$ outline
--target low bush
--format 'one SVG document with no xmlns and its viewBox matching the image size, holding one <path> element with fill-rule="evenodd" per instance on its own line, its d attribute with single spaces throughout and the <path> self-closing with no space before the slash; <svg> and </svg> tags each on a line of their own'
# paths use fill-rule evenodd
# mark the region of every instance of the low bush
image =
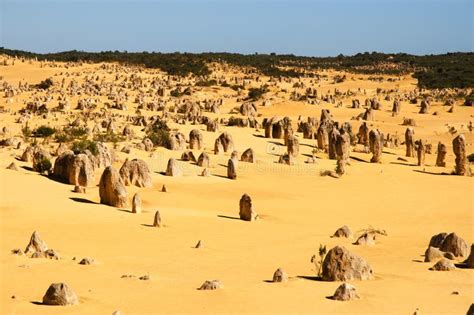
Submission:
<svg viewBox="0 0 474 315">
<path fill-rule="evenodd" d="M 87 140 L 81 140 L 73 143 L 71 150 L 76 154 L 83 153 L 87 150 L 89 150 L 95 156 L 99 154 L 99 150 L 98 149 L 97 144 L 95 141 Z"/>
<path fill-rule="evenodd" d="M 54 134 L 57 131 L 53 128 L 45 125 L 39 127 L 34 130 L 33 135 L 36 137 L 45 138 L 50 136 Z"/>
<path fill-rule="evenodd" d="M 268 92 L 268 87 L 265 85 L 259 88 L 250 88 L 248 94 L 248 100 L 256 101 L 263 97 L 264 94 Z"/>
<path fill-rule="evenodd" d="M 52 167 L 52 163 L 51 162 L 48 158 L 44 157 L 35 163 L 35 170 L 41 173 L 49 171 Z"/>
</svg>

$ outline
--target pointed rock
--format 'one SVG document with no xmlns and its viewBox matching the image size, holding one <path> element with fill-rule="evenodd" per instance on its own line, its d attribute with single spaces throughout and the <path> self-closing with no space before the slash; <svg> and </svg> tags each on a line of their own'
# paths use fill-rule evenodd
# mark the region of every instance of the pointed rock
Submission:
<svg viewBox="0 0 474 315">
<path fill-rule="evenodd" d="M 156 211 L 154 218 L 153 226 L 156 227 L 161 227 L 162 225 L 161 221 L 161 217 L 159 211 Z"/>
<path fill-rule="evenodd" d="M 227 171 L 227 178 L 235 180 L 237 177 L 237 163 L 235 159 L 232 158 L 228 160 Z"/>
<path fill-rule="evenodd" d="M 141 213 L 141 198 L 138 192 L 133 196 L 132 201 L 132 213 Z"/>
<path fill-rule="evenodd" d="M 25 254 L 33 253 L 38 252 L 43 252 L 49 249 L 47 245 L 41 238 L 38 232 L 34 231 L 30 239 L 30 241 L 25 250 Z"/>
<path fill-rule="evenodd" d="M 81 265 L 90 265 L 95 264 L 95 260 L 91 258 L 87 257 L 83 258 L 79 263 Z"/>
<path fill-rule="evenodd" d="M 19 169 L 15 162 L 13 162 L 7 166 L 6 169 L 11 170 L 18 171 Z"/>
</svg>

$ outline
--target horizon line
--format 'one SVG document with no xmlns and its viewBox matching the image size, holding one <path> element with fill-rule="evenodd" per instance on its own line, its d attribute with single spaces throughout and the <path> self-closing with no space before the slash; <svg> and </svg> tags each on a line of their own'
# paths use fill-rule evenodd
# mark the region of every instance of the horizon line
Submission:
<svg viewBox="0 0 474 315">
<path fill-rule="evenodd" d="M 360 52 L 350 55 L 346 55 L 342 53 L 335 55 L 297 55 L 293 53 L 263 52 L 248 53 L 225 51 L 202 51 L 198 52 L 184 51 L 170 51 L 166 52 L 162 51 L 134 50 L 131 51 L 127 50 L 89 50 L 73 49 L 49 52 L 38 52 L 1 46 L 0 49 L 15 51 L 40 55 L 58 54 L 71 52 L 92 53 L 104 53 L 108 52 L 119 53 L 125 53 L 136 54 L 140 53 L 157 54 L 188 54 L 193 55 L 216 54 L 230 54 L 246 56 L 264 55 L 289 56 L 307 58 L 336 58 L 340 56 L 347 57 L 354 57 L 358 55 L 370 54 L 399 55 L 407 55 L 420 57 L 427 56 L 439 56 L 453 54 L 474 54 L 474 51 L 449 51 L 441 53 L 421 54 L 417 54 L 405 52 L 396 52 L 368 51 Z"/>
</svg>

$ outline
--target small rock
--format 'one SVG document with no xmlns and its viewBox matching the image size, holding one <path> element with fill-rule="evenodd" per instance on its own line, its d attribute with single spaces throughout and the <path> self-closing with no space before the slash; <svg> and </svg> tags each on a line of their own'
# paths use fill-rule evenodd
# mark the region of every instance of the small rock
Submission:
<svg viewBox="0 0 474 315">
<path fill-rule="evenodd" d="M 338 229 L 337 229 L 333 236 L 334 237 L 341 237 L 350 238 L 352 237 L 352 233 L 348 226 L 346 225 L 345 225 Z"/>
<path fill-rule="evenodd" d="M 76 193 L 80 193 L 85 194 L 86 192 L 86 188 L 78 185 L 77 184 L 74 188 L 74 192 Z"/>
<path fill-rule="evenodd" d="M 54 260 L 59 260 L 60 258 L 57 252 L 56 253 L 53 249 L 49 249 L 45 251 L 38 251 L 32 254 L 31 258 L 46 258 Z"/>
<path fill-rule="evenodd" d="M 456 269 L 455 265 L 449 260 L 444 258 L 439 261 L 432 267 L 431 266 L 430 270 L 435 271 L 451 271 Z"/>
<path fill-rule="evenodd" d="M 95 260 L 91 258 L 86 257 L 82 259 L 79 263 L 79 264 L 84 265 L 90 265 L 95 264 Z"/>
<path fill-rule="evenodd" d="M 202 172 L 201 176 L 206 177 L 210 176 L 209 170 L 206 168 L 204 168 Z"/>
<path fill-rule="evenodd" d="M 430 246 L 425 252 L 425 257 L 424 261 L 427 262 L 432 262 L 444 257 L 444 253 L 437 248 Z"/>
<path fill-rule="evenodd" d="M 347 301 L 360 298 L 357 292 L 355 287 L 347 283 L 342 283 L 336 290 L 333 296 L 332 295 L 332 299 L 340 301 Z"/>
<path fill-rule="evenodd" d="M 18 171 L 19 169 L 15 162 L 13 162 L 7 166 L 6 169 L 11 170 Z"/>
<path fill-rule="evenodd" d="M 371 233 L 364 233 L 352 244 L 357 245 L 375 245 L 375 234 Z"/>
<path fill-rule="evenodd" d="M 13 254 L 20 256 L 24 256 L 24 254 L 23 250 L 19 249 L 14 249 L 10 252 Z"/>
<path fill-rule="evenodd" d="M 214 290 L 218 289 L 223 288 L 223 287 L 219 281 L 217 280 L 212 280 L 210 281 L 208 280 L 204 282 L 198 290 Z"/>
<path fill-rule="evenodd" d="M 195 248 L 201 248 L 202 247 L 202 243 L 200 239 L 197 244 L 196 243 Z"/>
<path fill-rule="evenodd" d="M 140 277 L 139 276 L 139 280 L 143 280 L 146 281 L 150 280 L 150 276 L 148 275 L 144 275 Z"/>
<path fill-rule="evenodd" d="M 274 273 L 273 278 L 273 282 L 286 282 L 288 281 L 288 277 L 286 273 L 282 268 L 278 268 Z"/>
</svg>

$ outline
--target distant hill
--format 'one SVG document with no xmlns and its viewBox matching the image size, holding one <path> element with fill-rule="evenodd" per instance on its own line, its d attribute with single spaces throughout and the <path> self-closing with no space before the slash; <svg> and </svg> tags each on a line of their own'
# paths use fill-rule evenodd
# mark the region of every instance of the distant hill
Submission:
<svg viewBox="0 0 474 315">
<path fill-rule="evenodd" d="M 334 57 L 308 57 L 291 55 L 261 54 L 246 55 L 233 53 L 163 53 L 106 51 L 102 52 L 67 51 L 63 52 L 42 54 L 0 47 L 0 54 L 44 60 L 70 62 L 82 61 L 87 62 L 117 62 L 154 68 L 158 68 L 172 75 L 186 76 L 192 74 L 198 76 L 208 76 L 212 71 L 209 65 L 216 62 L 225 62 L 234 66 L 245 67 L 252 71 L 274 77 L 293 77 L 313 75 L 316 69 L 333 69 L 365 74 L 382 74 L 397 75 L 413 73 L 414 77 L 418 79 L 418 86 L 431 89 L 438 88 L 463 88 L 474 87 L 474 52 L 463 53 L 459 52 L 436 55 L 419 56 L 400 53 L 396 54 L 372 53 L 365 52 L 350 56 L 341 55 Z"/>
</svg>

